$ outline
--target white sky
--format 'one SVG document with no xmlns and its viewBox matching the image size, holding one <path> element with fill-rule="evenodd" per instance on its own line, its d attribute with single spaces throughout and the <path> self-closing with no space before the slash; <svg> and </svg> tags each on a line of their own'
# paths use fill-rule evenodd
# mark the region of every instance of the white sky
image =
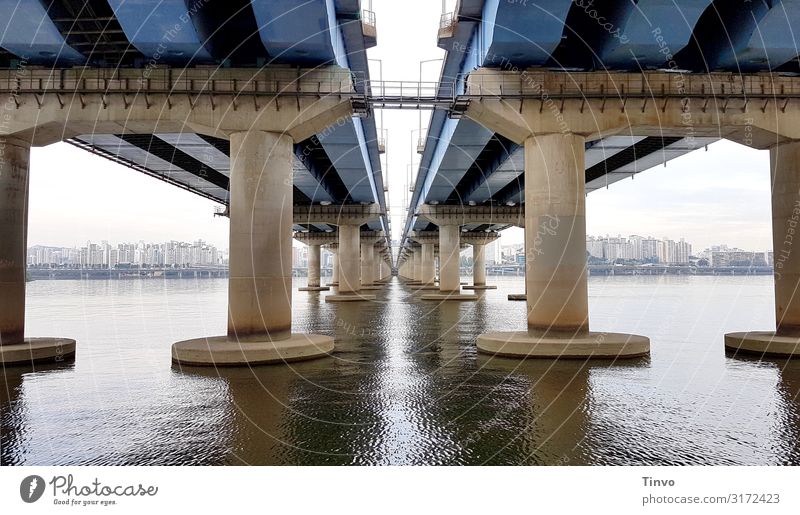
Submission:
<svg viewBox="0 0 800 515">
<path fill-rule="evenodd" d="M 594 235 L 651 235 L 658 238 L 685 238 L 698 250 L 721 243 L 752 250 L 770 249 L 769 153 L 723 141 L 655 168 L 590 194 L 587 199 L 587 233 Z M 29 245 L 83 246 L 87 240 L 117 242 L 203 239 L 223 249 L 227 248 L 228 219 L 213 217 L 215 203 L 63 143 L 32 150 Z M 370 58 L 383 61 L 383 80 L 418 80 L 421 60 L 443 58 L 444 52 L 435 46 L 441 3 L 428 0 L 373 0 L 378 22 L 379 45 L 368 52 Z M 419 160 L 416 147 L 418 112 L 390 110 L 383 112 L 384 127 L 388 129 L 387 153 L 384 157 L 384 172 L 388 168 L 393 238 L 400 238 L 409 199 L 407 165 L 413 161 L 414 177 Z M 422 80 L 437 80 L 441 62 L 424 63 Z M 503 244 L 522 242 L 522 230 L 511 229 L 503 233 Z M 372 78 L 379 79 L 379 62 L 370 62 Z M 427 126 L 430 112 L 422 112 L 423 127 Z M 381 120 L 379 112 L 375 113 L 379 127 Z"/>
</svg>

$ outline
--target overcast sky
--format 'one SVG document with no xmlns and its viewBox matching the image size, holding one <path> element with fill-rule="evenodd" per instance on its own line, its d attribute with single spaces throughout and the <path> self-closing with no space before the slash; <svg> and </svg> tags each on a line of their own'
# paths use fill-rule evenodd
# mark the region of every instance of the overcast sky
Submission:
<svg viewBox="0 0 800 515">
<path fill-rule="evenodd" d="M 722 141 L 640 174 L 587 196 L 587 232 L 594 235 L 651 235 L 658 238 L 685 238 L 698 250 L 721 243 L 752 250 L 770 249 L 769 153 Z M 117 242 L 203 239 L 221 248 L 227 248 L 228 220 L 213 217 L 215 203 L 63 143 L 33 150 L 31 164 L 29 246 L 38 244 L 64 246 L 84 245 L 87 240 Z M 428 0 L 374 0 L 378 23 L 379 45 L 368 52 L 371 59 L 381 59 L 384 80 L 418 80 L 421 60 L 441 59 L 445 53 L 435 46 L 441 3 Z M 417 111 L 386 111 L 383 116 L 384 127 L 388 129 L 388 167 L 393 237 L 398 238 L 403 227 L 408 198 L 408 166 L 412 159 L 414 176 L 419 157 L 415 150 L 419 119 Z M 441 61 L 423 63 L 423 80 L 437 80 Z M 503 243 L 522 242 L 522 230 L 505 231 Z M 379 62 L 373 61 L 370 68 L 373 78 L 378 80 Z M 426 127 L 430 112 L 423 112 L 422 121 Z"/>
</svg>

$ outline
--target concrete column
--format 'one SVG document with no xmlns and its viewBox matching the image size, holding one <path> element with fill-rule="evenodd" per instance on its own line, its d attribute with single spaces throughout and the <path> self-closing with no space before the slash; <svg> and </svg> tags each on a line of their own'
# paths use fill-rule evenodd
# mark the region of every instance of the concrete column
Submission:
<svg viewBox="0 0 800 515">
<path fill-rule="evenodd" d="M 417 248 L 414 253 L 414 268 L 415 272 L 414 279 L 417 282 L 422 282 L 422 252 L 421 248 Z"/>
<path fill-rule="evenodd" d="M 63 338 L 25 338 L 25 309 L 27 253 L 28 195 L 30 147 L 27 142 L 11 138 L 0 138 L 0 366 L 11 365 L 27 365 L 37 362 L 62 362 L 74 358 L 76 346 L 75 340 Z"/>
<path fill-rule="evenodd" d="M 0 345 L 22 344 L 24 340 L 27 236 L 27 212 L 29 165 L 29 146 L 18 140 L 0 140 L 3 150 L 0 160 Z"/>
<path fill-rule="evenodd" d="M 321 251 L 319 244 L 309 245 L 308 254 L 308 287 L 320 287 L 320 273 Z"/>
<path fill-rule="evenodd" d="M 725 346 L 731 351 L 761 356 L 765 355 L 800 358 L 800 247 L 800 229 L 798 221 L 800 217 L 800 142 L 795 141 L 778 145 L 770 149 L 772 192 L 771 200 L 774 267 L 774 282 L 776 331 L 758 331 L 731 333 L 725 335 Z"/>
<path fill-rule="evenodd" d="M 375 295 L 364 295 L 362 291 L 361 276 L 361 244 L 360 225 L 352 224 L 341 224 L 339 228 L 338 261 L 339 267 L 339 277 L 338 294 L 325 296 L 325 302 L 342 302 L 374 300 Z"/>
<path fill-rule="evenodd" d="M 456 293 L 460 291 L 459 265 L 460 249 L 459 241 L 460 231 L 458 225 L 439 225 L 439 232 L 440 277 L 440 292 L 444 294 Z"/>
<path fill-rule="evenodd" d="M 230 197 L 230 232 L 228 336 L 234 338 L 278 341 L 291 337 L 292 252 L 293 194 L 291 176 L 293 140 L 287 135 L 260 131 L 233 133 L 230 138 L 231 160 Z"/>
<path fill-rule="evenodd" d="M 649 340 L 644 336 L 616 333 L 594 333 L 589 331 L 588 314 L 587 265 L 585 239 L 585 140 L 581 136 L 561 133 L 530 137 L 525 140 L 525 233 L 528 330 L 524 332 L 502 332 L 481 334 L 476 344 L 480 351 L 508 356 L 552 358 L 575 358 L 580 357 L 611 358 L 634 357 L 649 353 Z"/>
<path fill-rule="evenodd" d="M 361 286 L 372 286 L 374 281 L 374 244 L 370 242 L 360 244 L 361 250 Z"/>
<path fill-rule="evenodd" d="M 408 261 L 407 262 L 408 276 L 411 282 L 415 282 L 416 278 L 415 255 L 415 251 L 409 251 Z"/>
<path fill-rule="evenodd" d="M 292 180 L 293 140 L 286 134 L 253 130 L 230 134 L 231 171 L 230 176 L 230 233 L 228 327 L 227 336 L 201 338 L 179 342 L 172 346 L 172 360 L 180 364 L 207 366 L 225 366 L 284 363 L 288 360 L 309 359 L 324 356 L 333 349 L 333 339 L 327 336 L 306 334 L 296 335 L 291 334 L 293 192 Z"/>
<path fill-rule="evenodd" d="M 331 284 L 338 287 L 339 281 L 339 269 L 340 271 L 339 262 L 338 249 L 333 251 L 332 252 L 333 256 L 332 263 L 332 279 Z"/>
<path fill-rule="evenodd" d="M 424 285 L 430 286 L 434 285 L 435 280 L 434 259 L 434 243 L 422 243 L 421 252 L 421 280 Z"/>
<path fill-rule="evenodd" d="M 589 332 L 585 213 L 585 139 L 577 135 L 551 134 L 528 138 L 525 142 L 525 214 L 526 282 L 529 328 L 546 331 Z"/>
<path fill-rule="evenodd" d="M 485 251 L 485 245 L 481 244 L 473 244 L 473 286 L 486 286 L 486 274 Z"/>
<path fill-rule="evenodd" d="M 341 225 L 339 228 L 339 265 L 340 271 L 339 292 L 345 294 L 359 292 L 361 284 L 360 277 L 360 227 L 356 225 Z"/>
<path fill-rule="evenodd" d="M 770 151 L 772 190 L 772 230 L 773 236 L 776 331 L 776 335 L 790 335 L 800 337 L 800 250 L 792 248 L 796 234 L 800 233 L 798 221 L 800 214 L 800 141 L 773 147 Z M 800 246 L 800 236 L 796 245 Z"/>
</svg>

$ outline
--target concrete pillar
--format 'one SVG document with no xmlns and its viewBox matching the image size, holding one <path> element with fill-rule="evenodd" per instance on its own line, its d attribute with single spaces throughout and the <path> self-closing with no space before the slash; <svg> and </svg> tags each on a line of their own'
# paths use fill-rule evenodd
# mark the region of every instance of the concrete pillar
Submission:
<svg viewBox="0 0 800 515">
<path fill-rule="evenodd" d="M 231 134 L 230 139 L 231 170 L 229 211 L 230 215 L 228 330 L 226 336 L 193 339 L 176 343 L 172 348 L 172 361 L 186 365 L 225 366 L 277 363 L 324 356 L 333 349 L 333 339 L 327 335 L 291 334 L 293 190 L 292 182 L 293 140 L 286 134 L 252 130 Z"/>
<path fill-rule="evenodd" d="M 416 253 L 412 250 L 408 252 L 407 270 L 408 268 L 408 276 L 411 282 L 414 282 L 416 279 L 415 254 Z"/>
<path fill-rule="evenodd" d="M 481 244 L 473 244 L 473 286 L 486 286 L 486 274 L 485 251 L 485 245 Z"/>
<path fill-rule="evenodd" d="M 773 147 L 770 151 L 772 190 L 772 225 L 775 274 L 774 272 L 776 321 L 776 334 L 781 335 L 789 335 L 800 336 L 800 251 L 792 250 L 795 234 L 800 234 L 798 219 L 800 215 L 800 160 L 800 141 Z"/>
<path fill-rule="evenodd" d="M 529 328 L 546 331 L 589 332 L 588 303 L 585 206 L 585 139 L 577 135 L 551 134 L 528 138 L 525 142 L 525 212 L 526 282 Z"/>
<path fill-rule="evenodd" d="M 371 242 L 360 243 L 361 251 L 361 286 L 373 286 L 374 280 L 374 244 Z"/>
<path fill-rule="evenodd" d="M 0 345 L 22 344 L 24 339 L 27 237 L 27 218 L 29 163 L 29 146 L 18 140 L 0 140 L 3 150 L 0 160 Z"/>
<path fill-rule="evenodd" d="M 231 160 L 230 195 L 230 232 L 228 336 L 232 338 L 279 341 L 291 337 L 293 189 L 290 178 L 293 155 L 293 141 L 288 135 L 259 131 L 233 133 L 230 138 Z"/>
<path fill-rule="evenodd" d="M 30 147 L 27 142 L 11 138 L 0 138 L 0 366 L 11 365 L 27 365 L 36 362 L 61 362 L 74 358 L 76 346 L 75 340 L 63 338 L 25 338 L 25 309 L 27 249 L 28 197 Z"/>
<path fill-rule="evenodd" d="M 310 244 L 308 251 L 308 287 L 320 287 L 320 274 L 321 252 L 320 244 Z"/>
<path fill-rule="evenodd" d="M 298 288 L 299 291 L 317 292 L 322 291 L 327 291 L 331 288 L 327 286 L 321 286 L 320 278 L 321 272 L 321 246 L 324 239 L 316 238 L 309 234 L 304 234 L 299 239 L 308 245 L 308 273 L 307 286 Z"/>
<path fill-rule="evenodd" d="M 421 248 L 417 248 L 414 253 L 414 268 L 415 272 L 414 279 L 417 282 L 422 282 L 422 252 Z"/>
<path fill-rule="evenodd" d="M 776 331 L 758 331 L 731 333 L 725 335 L 725 345 L 729 350 L 761 356 L 766 355 L 789 357 L 800 357 L 800 247 L 800 229 L 798 221 L 800 217 L 800 142 L 791 142 L 778 145 L 770 149 L 770 155 L 772 190 L 771 202 L 772 210 L 772 233 L 773 239 L 775 307 Z"/>
<path fill-rule="evenodd" d="M 333 257 L 332 262 L 332 279 L 331 283 L 334 287 L 339 285 L 339 273 L 340 269 L 339 264 L 338 247 L 336 250 L 332 250 Z"/>
<path fill-rule="evenodd" d="M 439 232 L 440 277 L 440 293 L 445 294 L 456 293 L 460 291 L 459 265 L 460 251 L 459 239 L 460 235 L 459 225 L 439 225 Z"/>
<path fill-rule="evenodd" d="M 338 294 L 325 296 L 325 302 L 344 302 L 370 300 L 375 300 L 375 295 L 366 295 L 362 294 L 361 275 L 361 261 L 360 226 L 353 224 L 341 224 L 339 228 L 338 256 L 339 260 L 339 277 Z"/>
<path fill-rule="evenodd" d="M 434 285 L 435 280 L 434 259 L 434 243 L 422 243 L 421 250 L 421 280 L 424 285 L 430 286 Z"/>
<path fill-rule="evenodd" d="M 356 225 L 340 225 L 339 230 L 339 267 L 340 271 L 339 292 L 344 294 L 349 293 L 356 293 L 360 291 L 361 282 L 360 279 L 360 227 Z"/>
<path fill-rule="evenodd" d="M 586 246 L 585 241 L 585 138 L 572 134 L 549 134 L 528 138 L 525 142 L 525 232 L 528 327 L 527 332 L 502 332 L 481 334 L 477 344 L 479 351 L 507 356 L 553 358 L 571 358 L 584 357 L 607 358 L 635 357 L 649 353 L 649 339 L 643 336 L 615 333 L 593 333 L 589 331 Z"/>
</svg>

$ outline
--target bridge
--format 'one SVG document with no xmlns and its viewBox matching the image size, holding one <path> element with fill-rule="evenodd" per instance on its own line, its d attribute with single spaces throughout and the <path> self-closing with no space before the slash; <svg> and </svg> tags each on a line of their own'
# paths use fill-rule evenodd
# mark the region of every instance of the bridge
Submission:
<svg viewBox="0 0 800 515">
<path fill-rule="evenodd" d="M 476 344 L 481 352 L 522 357 L 621 357 L 648 354 L 650 341 L 643 336 L 589 331 L 584 195 L 723 138 L 771 151 L 775 252 L 782 246 L 799 186 L 798 57 L 791 28 L 800 17 L 799 1 L 646 0 L 609 2 L 462 0 L 439 21 L 438 46 L 447 51 L 438 82 L 372 81 L 366 51 L 377 44 L 377 18 L 357 0 L 233 0 L 229 1 L 19 0 L 0 3 L 6 25 L 0 36 L 0 91 L 7 99 L 0 128 L 0 242 L 0 348 L 4 364 L 74 353 L 76 342 L 68 339 L 24 339 L 27 186 L 30 148 L 63 141 L 222 204 L 231 224 L 228 334 L 174 344 L 173 361 L 190 365 L 260 364 L 318 357 L 334 349 L 331 337 L 291 333 L 291 241 L 294 236 L 309 245 L 309 290 L 320 291 L 320 246 L 326 246 L 336 254 L 333 282 L 338 291 L 325 302 L 364 302 L 393 272 L 429 291 L 422 299 L 446 302 L 479 300 L 479 295 L 461 293 L 457 258 L 463 246 L 473 246 L 474 290 L 487 289 L 483 247 L 510 225 L 526 228 L 528 332 L 483 334 Z M 391 234 L 380 155 L 385 143 L 377 133 L 374 114 L 379 109 L 429 109 L 433 111 L 397 254 L 391 252 Z M 729 335 L 725 344 L 736 350 L 796 356 L 800 306 L 794 299 L 800 271 L 800 257 L 789 254 L 776 270 L 776 332 Z"/>
</svg>

